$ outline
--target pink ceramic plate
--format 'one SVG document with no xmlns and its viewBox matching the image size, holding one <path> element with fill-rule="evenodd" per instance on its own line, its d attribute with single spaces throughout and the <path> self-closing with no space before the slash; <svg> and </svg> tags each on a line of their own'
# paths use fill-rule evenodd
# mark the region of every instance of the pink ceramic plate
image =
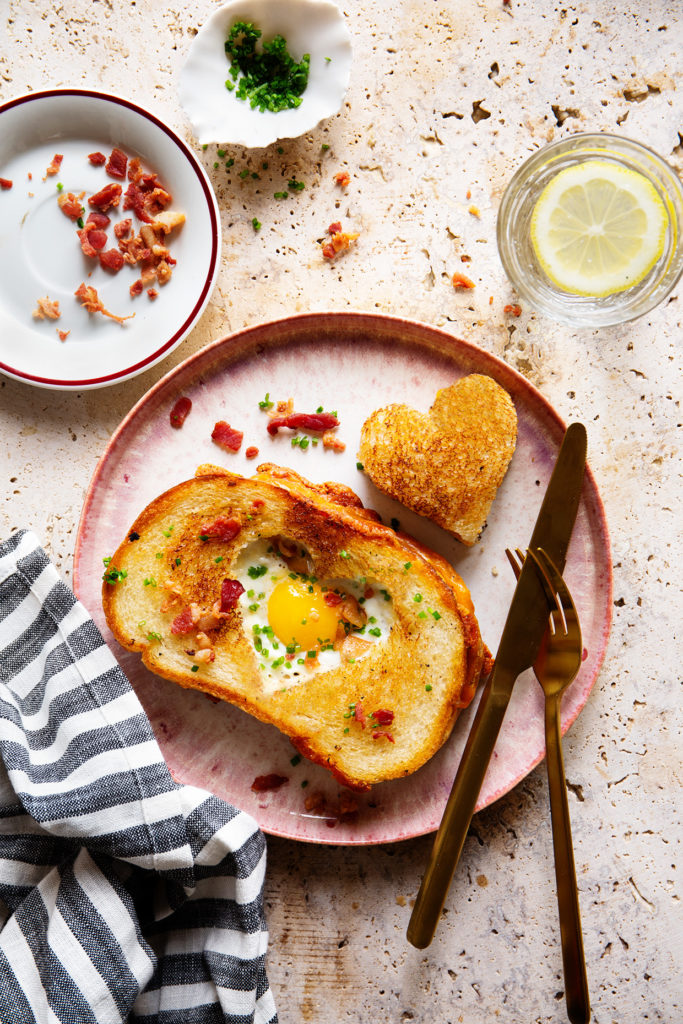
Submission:
<svg viewBox="0 0 683 1024">
<path fill-rule="evenodd" d="M 340 815 L 340 788 L 324 770 L 296 757 L 286 737 L 231 706 L 211 703 L 202 695 L 150 675 L 137 656 L 121 650 L 107 631 L 100 605 L 102 558 L 115 549 L 142 508 L 167 487 L 192 476 L 198 463 L 215 462 L 250 476 L 259 461 L 271 461 L 293 468 L 314 481 L 334 480 L 350 484 L 367 504 L 450 559 L 471 587 L 484 638 L 495 653 L 515 584 L 503 550 L 527 544 L 565 427 L 542 396 L 509 366 L 482 351 L 435 328 L 397 318 L 351 313 L 301 315 L 248 329 L 211 344 L 169 373 L 140 401 L 115 432 L 97 468 L 88 492 L 77 538 L 75 561 L 75 589 L 111 644 L 149 716 L 170 768 L 177 779 L 208 789 L 252 814 L 266 832 L 294 839 L 337 844 L 368 844 L 399 840 L 430 832 L 438 826 L 473 716 L 473 706 L 460 718 L 447 745 L 425 766 L 408 779 L 382 784 L 358 798 L 357 814 Z M 480 542 L 466 549 L 440 529 L 381 495 L 357 468 L 356 454 L 361 424 L 370 411 L 390 402 L 406 402 L 426 412 L 439 388 L 470 372 L 490 374 L 512 395 L 519 417 L 518 446 Z M 604 655 L 611 613 L 611 560 L 603 510 L 593 477 L 588 470 L 565 571 L 584 627 L 585 658 L 580 673 L 564 699 L 563 729 L 568 728 L 586 702 Z M 492 803 L 521 780 L 544 756 L 542 691 L 530 671 L 517 682 L 477 808 Z M 273 399 L 293 398 L 297 411 L 312 411 L 319 406 L 338 411 L 346 452 L 292 446 L 289 437 L 267 435 L 267 416 L 258 406 L 267 391 Z M 246 434 L 239 454 L 229 455 L 210 441 L 212 426 L 222 418 Z M 191 397 L 194 407 L 181 430 L 170 428 L 169 412 L 181 394 Z M 289 780 L 278 790 L 257 794 L 250 788 L 255 777 L 273 772 Z M 259 447 L 259 458 L 251 462 L 243 454 L 250 444 Z"/>
</svg>

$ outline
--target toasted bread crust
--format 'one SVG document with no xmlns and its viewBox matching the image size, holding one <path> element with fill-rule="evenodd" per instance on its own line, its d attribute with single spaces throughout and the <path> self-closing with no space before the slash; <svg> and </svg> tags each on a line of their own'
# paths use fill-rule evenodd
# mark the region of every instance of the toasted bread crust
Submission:
<svg viewBox="0 0 683 1024">
<path fill-rule="evenodd" d="M 200 475 L 168 490 L 142 511 L 112 558 L 108 571 L 118 582 L 103 582 L 103 607 L 110 628 L 123 647 L 140 652 L 145 665 L 164 678 L 230 702 L 288 735 L 298 751 L 332 771 L 343 784 L 362 791 L 377 782 L 410 774 L 432 757 L 449 735 L 460 708 L 471 699 L 481 669 L 484 649 L 473 612 L 455 582 L 457 574 L 436 556 L 380 523 L 348 488 L 332 484 L 314 485 L 292 472 L 265 463 L 251 479 L 201 466 Z M 174 635 L 170 626 L 189 601 L 204 609 L 211 608 L 241 549 L 259 537 L 290 536 L 309 550 L 318 579 L 363 577 L 390 592 L 394 617 L 389 637 L 362 657 L 283 689 L 266 688 L 251 639 L 245 635 L 238 606 L 223 615 L 210 637 L 215 660 L 197 665 L 188 654 L 189 637 Z M 392 710 L 391 740 L 381 730 L 365 727 L 349 711 L 360 705 L 369 714 L 378 709 Z M 238 524 L 237 536 L 227 541 L 202 540 L 202 527 L 220 516 Z"/>
<path fill-rule="evenodd" d="M 517 418 L 513 403 L 506 391 L 488 376 L 472 374 L 439 391 L 428 415 L 404 405 L 391 405 L 375 411 L 363 424 L 358 455 L 363 467 L 377 487 L 415 512 L 434 521 L 467 545 L 472 545 L 481 533 L 494 498 L 506 472 L 516 444 Z"/>
</svg>

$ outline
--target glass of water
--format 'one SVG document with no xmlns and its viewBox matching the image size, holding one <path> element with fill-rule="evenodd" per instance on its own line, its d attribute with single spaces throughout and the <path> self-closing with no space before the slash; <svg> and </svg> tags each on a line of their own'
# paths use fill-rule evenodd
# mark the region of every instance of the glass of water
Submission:
<svg viewBox="0 0 683 1024">
<path fill-rule="evenodd" d="M 497 220 L 497 244 L 505 272 L 518 293 L 534 310 L 575 327 L 597 327 L 627 322 L 647 312 L 669 295 L 683 272 L 683 186 L 675 170 L 651 149 L 626 138 L 604 133 L 579 133 L 542 148 L 523 163 L 510 180 L 502 199 Z M 586 225 L 602 202 L 608 211 L 602 223 Z"/>
</svg>

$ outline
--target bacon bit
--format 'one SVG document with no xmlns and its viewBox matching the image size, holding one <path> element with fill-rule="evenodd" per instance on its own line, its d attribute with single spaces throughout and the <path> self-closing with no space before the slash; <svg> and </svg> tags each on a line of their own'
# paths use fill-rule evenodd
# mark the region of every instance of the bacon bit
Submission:
<svg viewBox="0 0 683 1024">
<path fill-rule="evenodd" d="M 58 173 L 62 163 L 63 159 L 63 154 L 56 153 L 53 157 L 51 162 L 46 169 L 46 176 L 53 176 Z"/>
<path fill-rule="evenodd" d="M 327 806 L 327 802 L 324 794 L 319 791 L 307 795 L 304 801 L 304 808 L 310 813 L 318 815 L 322 815 L 326 812 Z"/>
<path fill-rule="evenodd" d="M 192 408 L 192 402 L 190 398 L 186 396 L 181 396 L 175 403 L 170 413 L 170 426 L 178 430 L 183 425 Z"/>
<path fill-rule="evenodd" d="M 257 457 L 259 453 L 259 449 L 255 446 L 248 446 L 245 451 L 245 457 L 248 459 L 252 459 Z"/>
<path fill-rule="evenodd" d="M 114 146 L 106 164 L 105 170 L 110 176 L 119 179 L 124 179 L 126 175 L 126 171 L 128 160 L 127 155 L 121 150 Z"/>
<path fill-rule="evenodd" d="M 375 740 L 382 738 L 385 738 L 392 743 L 396 743 L 391 733 L 387 731 L 377 731 L 372 733 L 372 739 Z"/>
<path fill-rule="evenodd" d="M 124 195 L 123 202 L 123 210 L 132 210 L 139 219 L 144 222 L 150 223 L 152 219 L 145 209 L 145 196 L 134 182 L 131 182 Z"/>
<path fill-rule="evenodd" d="M 263 499 L 257 498 L 255 499 L 254 499 L 252 503 L 252 507 L 256 509 L 261 508 L 265 505 L 265 501 Z"/>
<path fill-rule="evenodd" d="M 373 588 L 369 585 L 366 585 L 364 591 L 363 595 L 366 600 L 372 598 L 375 592 Z"/>
<path fill-rule="evenodd" d="M 256 777 L 251 784 L 251 790 L 255 792 L 264 792 L 278 789 L 289 781 L 288 777 L 283 776 L 273 773 Z"/>
<path fill-rule="evenodd" d="M 331 224 L 330 225 L 327 230 L 327 234 L 333 235 L 338 233 L 342 231 L 342 223 L 338 221 Z"/>
<path fill-rule="evenodd" d="M 111 249 L 99 253 L 99 261 L 101 266 L 105 269 L 110 270 L 115 273 L 119 271 L 124 266 L 124 259 L 122 254 L 116 249 Z"/>
<path fill-rule="evenodd" d="M 92 224 L 97 228 L 102 230 L 108 227 L 111 222 L 110 218 L 107 214 L 97 211 L 93 211 L 88 214 L 85 224 Z"/>
<path fill-rule="evenodd" d="M 46 319 L 55 320 L 59 319 L 61 315 L 59 307 L 59 300 L 52 300 L 47 297 L 37 299 L 37 306 L 32 315 L 35 320 L 42 320 Z"/>
<path fill-rule="evenodd" d="M 225 516 L 219 516 L 211 523 L 205 524 L 200 527 L 200 537 L 205 540 L 228 542 L 234 539 L 239 533 L 242 527 L 241 522 L 235 518 L 229 518 Z"/>
<path fill-rule="evenodd" d="M 122 324 L 127 320 L 132 318 L 135 314 L 123 317 L 116 315 L 105 309 L 99 297 L 95 288 L 91 286 L 86 286 L 83 281 L 74 294 L 78 298 L 89 313 L 95 313 L 99 312 L 117 322 Z"/>
<path fill-rule="evenodd" d="M 129 290 L 130 295 L 134 297 L 141 294 L 144 289 L 144 283 L 142 279 L 138 279 L 130 285 Z"/>
<path fill-rule="evenodd" d="M 193 614 L 192 606 L 187 606 L 173 621 L 170 628 L 173 635 L 187 635 L 195 630 L 195 620 Z"/>
<path fill-rule="evenodd" d="M 81 200 L 85 193 L 81 193 L 77 196 L 70 192 L 59 194 L 57 200 L 59 206 L 63 213 L 72 220 L 77 220 L 85 212 Z"/>
<path fill-rule="evenodd" d="M 114 233 L 117 239 L 120 240 L 127 238 L 131 231 L 132 226 L 132 222 L 131 218 L 126 218 L 117 223 L 114 227 Z"/>
<path fill-rule="evenodd" d="M 268 414 L 270 418 L 274 418 L 279 414 L 285 416 L 293 415 L 294 409 L 294 401 L 291 396 L 288 400 L 278 400 L 276 407 L 276 411 L 270 410 Z"/>
<path fill-rule="evenodd" d="M 389 725 L 394 721 L 394 711 L 387 709 L 379 709 L 373 712 L 371 717 L 374 718 L 378 725 L 382 726 Z"/>
<path fill-rule="evenodd" d="M 99 251 L 103 249 L 107 242 L 107 237 L 105 232 L 97 228 L 93 222 L 86 222 L 85 227 L 77 232 L 81 245 L 82 252 L 89 257 L 96 257 Z"/>
<path fill-rule="evenodd" d="M 467 276 L 459 272 L 455 272 L 452 277 L 452 284 L 454 288 L 471 289 L 475 287 L 475 283 Z"/>
<path fill-rule="evenodd" d="M 10 190 L 13 186 L 13 181 L 4 177 L 0 177 L 0 189 L 5 190 Z"/>
<path fill-rule="evenodd" d="M 122 188 L 120 184 L 116 183 L 111 183 L 104 186 L 101 190 L 89 197 L 88 201 L 89 205 L 96 207 L 103 212 L 113 207 L 118 207 L 122 193 Z"/>
<path fill-rule="evenodd" d="M 522 312 L 522 308 L 519 304 L 513 303 L 515 304 L 506 304 L 503 311 L 516 317 L 520 316 Z"/>
<path fill-rule="evenodd" d="M 168 283 L 172 275 L 172 270 L 169 264 L 166 260 L 162 259 L 158 264 L 156 270 L 156 276 L 159 283 L 162 286 Z"/>
<path fill-rule="evenodd" d="M 147 294 L 150 300 L 155 300 L 158 296 L 158 291 L 154 288 L 151 288 L 147 289 Z"/>
<path fill-rule="evenodd" d="M 367 722 L 367 716 L 366 716 L 361 702 L 356 702 L 353 713 L 353 718 L 360 724 L 363 729 L 365 729 Z"/>
<path fill-rule="evenodd" d="M 104 153 L 97 151 L 88 155 L 88 159 L 90 163 L 94 166 L 101 166 L 105 164 L 107 159 Z"/>
<path fill-rule="evenodd" d="M 331 240 L 322 246 L 322 254 L 324 258 L 332 260 L 342 251 L 348 249 L 353 241 L 359 237 L 359 233 L 348 233 L 341 230 L 337 230 L 333 232 L 328 230 L 331 235 Z M 337 222 L 329 227 L 337 227 Z"/>
<path fill-rule="evenodd" d="M 168 234 L 175 228 L 183 225 L 186 219 L 185 214 L 179 211 L 168 210 L 160 212 L 152 222 L 152 226 L 155 230 L 159 230 L 164 234 Z"/>
<path fill-rule="evenodd" d="M 324 594 L 324 601 L 328 606 L 333 607 L 340 605 L 343 599 L 339 594 L 334 591 L 326 591 Z"/>
<path fill-rule="evenodd" d="M 341 187 L 345 187 L 349 184 L 351 179 L 348 171 L 339 171 L 334 176 L 334 182 Z"/>
<path fill-rule="evenodd" d="M 71 332 L 70 330 L 63 330 L 56 328 L 59 337 L 62 342 L 66 341 Z"/>
<path fill-rule="evenodd" d="M 212 440 L 218 445 L 232 452 L 237 452 L 241 446 L 243 439 L 243 432 L 234 429 L 225 421 L 218 421 L 215 425 L 211 435 Z"/>
<path fill-rule="evenodd" d="M 337 436 L 330 432 L 325 432 L 322 436 L 323 448 L 330 449 L 340 452 L 345 451 L 346 447 L 345 442 L 341 441 Z"/>
<path fill-rule="evenodd" d="M 330 413 L 292 413 L 286 416 L 272 418 L 267 427 L 268 433 L 274 436 L 280 428 L 286 427 L 295 430 L 300 429 L 314 433 L 326 431 L 339 425 L 337 417 Z"/>
<path fill-rule="evenodd" d="M 339 816 L 340 820 L 349 820 L 358 813 L 358 800 L 353 794 L 343 791 L 339 794 Z"/>
<path fill-rule="evenodd" d="M 466 193 L 466 199 L 469 200 L 471 199 L 472 195 L 472 193 L 470 189 L 468 189 Z"/>
<path fill-rule="evenodd" d="M 222 581 L 221 587 L 220 612 L 224 614 L 232 610 L 237 604 L 239 598 L 246 588 L 237 580 L 227 578 Z"/>
</svg>

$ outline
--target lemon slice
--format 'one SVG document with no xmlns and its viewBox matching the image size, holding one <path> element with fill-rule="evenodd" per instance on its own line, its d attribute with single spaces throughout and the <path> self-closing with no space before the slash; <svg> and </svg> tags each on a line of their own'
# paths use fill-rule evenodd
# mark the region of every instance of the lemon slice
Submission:
<svg viewBox="0 0 683 1024">
<path fill-rule="evenodd" d="M 644 175 L 606 160 L 595 159 L 564 168 L 547 184 L 536 202 L 531 218 L 531 240 L 538 260 L 543 270 L 556 285 L 565 291 L 584 296 L 604 296 L 631 288 L 645 277 L 660 257 L 664 248 L 668 219 L 666 208 L 653 186 Z"/>
</svg>

